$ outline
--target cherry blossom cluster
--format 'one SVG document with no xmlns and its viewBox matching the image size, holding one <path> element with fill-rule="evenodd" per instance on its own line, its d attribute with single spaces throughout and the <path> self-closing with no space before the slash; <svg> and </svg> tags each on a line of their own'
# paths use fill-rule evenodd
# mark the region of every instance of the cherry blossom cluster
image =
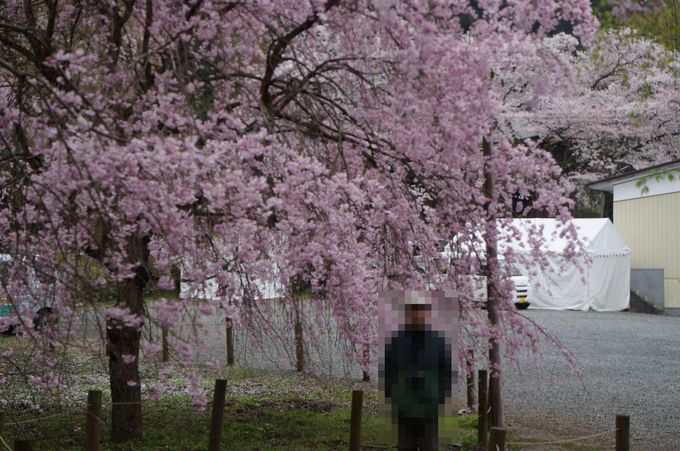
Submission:
<svg viewBox="0 0 680 451">
<path fill-rule="evenodd" d="M 570 22 L 581 45 L 589 43 L 596 26 L 587 0 L 499 1 L 364 0 L 254 1 L 113 0 L 105 2 L 3 2 L 1 12 L 0 109 L 1 170 L 0 251 L 13 257 L 13 270 L 3 294 L 15 304 L 35 307 L 46 299 L 30 293 L 33 272 L 49 278 L 52 307 L 64 318 L 72 318 L 74 327 L 50 326 L 37 331 L 45 348 L 86 346 L 74 331 L 90 318 L 106 324 L 93 346 L 105 343 L 116 393 L 139 391 L 139 363 L 159 353 L 161 330 L 168 331 L 170 346 L 181 363 L 195 362 L 207 335 L 200 318 L 224 315 L 262 335 L 269 333 L 266 321 L 254 321 L 253 313 L 267 308 L 263 285 L 280 285 L 284 302 L 294 302 L 303 292 L 330 310 L 341 335 L 359 350 L 357 357 L 366 367 L 375 356 L 377 333 L 376 301 L 383 288 L 451 286 L 470 292 L 458 276 L 473 270 L 499 279 L 499 268 L 485 263 L 474 244 L 494 235 L 498 218 L 511 217 L 515 198 L 531 196 L 533 202 L 523 209 L 568 219 L 568 190 L 552 157 L 535 145 L 518 143 L 502 131 L 507 105 L 494 86 L 500 82 L 523 86 L 523 95 L 534 100 L 553 88 L 546 80 L 573 79 L 570 66 L 540 45 L 559 23 Z M 491 327 L 479 312 L 466 315 L 469 333 L 484 344 L 490 336 L 505 340 L 510 353 L 524 342 L 498 325 Z M 193 288 L 181 299 L 146 304 L 143 297 L 148 286 L 170 287 L 177 274 Z M 438 279 L 437 259 L 442 239 L 458 243 L 457 256 L 444 281 Z M 504 325 L 521 335 L 528 328 L 503 300 Z M 207 301 L 196 300 L 210 283 L 219 287 Z M 190 389 L 199 404 L 206 401 L 193 378 Z M 507 295 L 511 284 L 498 281 L 499 290 Z M 156 384 L 153 397 L 164 391 Z"/>
</svg>

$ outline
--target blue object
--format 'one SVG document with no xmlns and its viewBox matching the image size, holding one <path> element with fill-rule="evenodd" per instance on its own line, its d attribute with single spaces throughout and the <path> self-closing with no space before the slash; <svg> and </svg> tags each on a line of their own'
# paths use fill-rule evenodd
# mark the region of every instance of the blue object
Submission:
<svg viewBox="0 0 680 451">
<path fill-rule="evenodd" d="M 6 316 L 10 316 L 12 312 L 13 309 L 11 304 L 2 304 L 4 305 L 0 305 L 0 317 Z"/>
</svg>

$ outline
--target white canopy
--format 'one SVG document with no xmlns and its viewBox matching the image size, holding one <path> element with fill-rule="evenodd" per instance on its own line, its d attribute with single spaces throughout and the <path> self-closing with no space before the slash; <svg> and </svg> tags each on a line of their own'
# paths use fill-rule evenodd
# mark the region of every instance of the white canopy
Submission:
<svg viewBox="0 0 680 451">
<path fill-rule="evenodd" d="M 568 246 L 568 240 L 559 236 L 561 225 L 556 219 L 540 219 L 512 219 L 512 228 L 520 230 L 522 238 L 510 238 L 508 234 L 501 233 L 504 244 L 517 254 L 529 255 L 532 251 L 529 242 L 529 230 L 542 232 L 542 236 L 540 249 L 549 262 L 548 268 L 542 264 L 529 265 L 519 271 L 529 276 L 531 288 L 531 308 L 562 310 L 563 309 L 607 311 L 619 311 L 629 307 L 630 278 L 630 250 L 608 218 L 578 219 L 572 220 L 578 232 L 579 239 L 583 242 L 587 256 L 582 256 L 568 263 L 563 253 Z"/>
</svg>

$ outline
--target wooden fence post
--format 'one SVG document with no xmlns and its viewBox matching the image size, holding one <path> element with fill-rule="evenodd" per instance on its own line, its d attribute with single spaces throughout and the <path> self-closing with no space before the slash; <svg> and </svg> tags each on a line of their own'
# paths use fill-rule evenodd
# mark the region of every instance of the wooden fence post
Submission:
<svg viewBox="0 0 680 451">
<path fill-rule="evenodd" d="M 625 415 L 616 415 L 616 451 L 630 451 L 630 429 L 629 416 Z"/>
<path fill-rule="evenodd" d="M 164 362 L 168 362 L 169 360 L 169 353 L 168 334 L 168 330 L 167 326 L 162 326 L 162 361 Z"/>
<path fill-rule="evenodd" d="M 304 370 L 304 354 L 303 337 L 302 324 L 298 315 L 296 311 L 294 327 L 295 344 L 296 364 L 296 371 L 301 372 Z"/>
<path fill-rule="evenodd" d="M 99 390 L 89 390 L 88 395 L 85 436 L 85 451 L 99 451 L 100 447 L 101 432 L 102 392 Z"/>
<path fill-rule="evenodd" d="M 361 443 L 361 420 L 362 414 L 363 390 L 353 390 L 352 393 L 351 418 L 350 431 L 350 436 L 349 451 L 359 451 Z"/>
<path fill-rule="evenodd" d="M 488 420 L 488 407 L 487 403 L 488 381 L 488 375 L 487 370 L 479 370 L 478 373 L 478 442 L 480 446 L 484 448 L 487 444 Z"/>
<path fill-rule="evenodd" d="M 224 412 L 226 388 L 227 381 L 223 379 L 216 379 L 213 398 L 212 412 L 208 450 L 211 451 L 219 451 Z"/>
<path fill-rule="evenodd" d="M 505 451 L 506 431 L 504 428 L 492 427 L 490 429 L 490 434 L 488 450 L 491 451 Z"/>
<path fill-rule="evenodd" d="M 234 363 L 234 355 L 233 332 L 233 322 L 231 318 L 227 317 L 226 320 L 226 343 L 227 361 L 227 365 L 232 366 Z"/>
<path fill-rule="evenodd" d="M 14 451 L 32 451 L 34 450 L 31 439 L 15 439 L 14 442 Z"/>
<path fill-rule="evenodd" d="M 466 368 L 467 402 L 467 408 L 469 412 L 474 411 L 474 403 L 475 405 L 474 392 L 475 377 L 474 372 L 474 350 L 468 350 L 466 354 Z"/>
</svg>

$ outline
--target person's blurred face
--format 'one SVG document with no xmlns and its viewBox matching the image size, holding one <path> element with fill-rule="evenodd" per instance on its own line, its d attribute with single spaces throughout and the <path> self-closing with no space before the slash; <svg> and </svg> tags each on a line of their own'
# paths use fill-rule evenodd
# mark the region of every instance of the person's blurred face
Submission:
<svg viewBox="0 0 680 451">
<path fill-rule="evenodd" d="M 405 311 L 405 316 L 406 324 L 410 326 L 417 328 L 424 328 L 426 324 L 430 324 L 431 314 L 430 309 L 430 305 L 407 305 Z"/>
</svg>

